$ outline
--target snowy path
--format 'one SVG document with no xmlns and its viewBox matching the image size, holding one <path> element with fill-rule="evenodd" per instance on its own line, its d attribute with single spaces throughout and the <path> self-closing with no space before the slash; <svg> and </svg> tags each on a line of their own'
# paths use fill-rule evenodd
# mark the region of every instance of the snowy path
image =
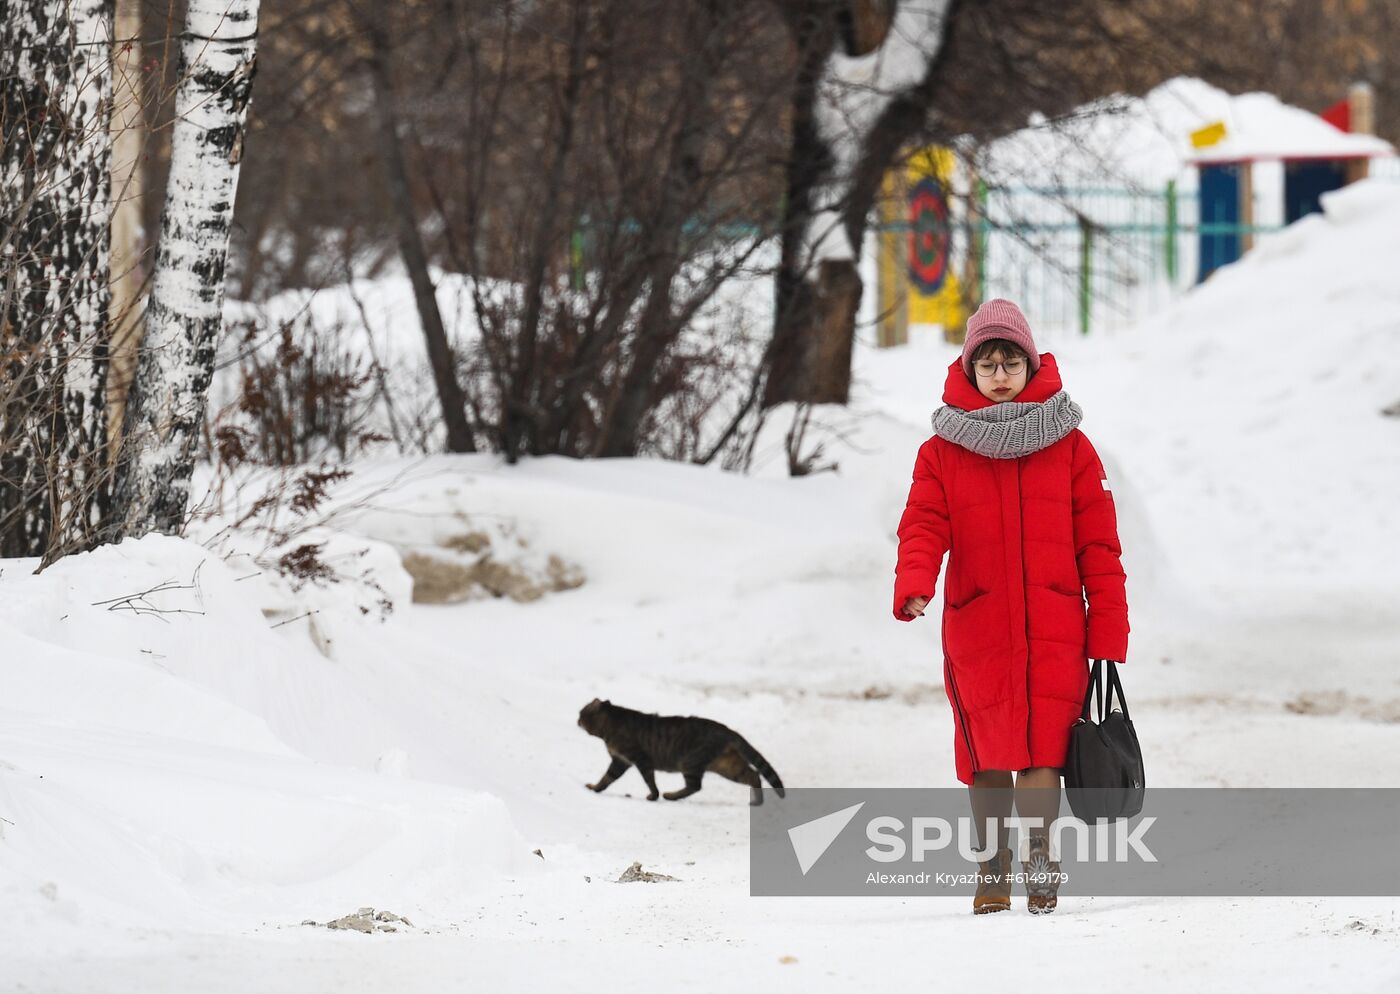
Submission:
<svg viewBox="0 0 1400 994">
<path fill-rule="evenodd" d="M 1043 979 L 1085 981 L 1104 971 L 1144 991 L 1200 989 L 1335 990 L 1343 977 L 1354 990 L 1390 990 L 1400 978 L 1400 921 L 1390 900 L 1103 898 L 1066 900 L 1051 919 L 1032 919 L 1017 906 L 1008 914 L 974 919 L 966 897 L 914 899 L 756 899 L 748 897 L 747 816 L 744 788 L 711 778 L 702 793 L 681 803 L 647 802 L 634 771 L 598 797 L 582 787 L 606 765 L 601 745 L 572 726 L 577 706 L 604 690 L 620 702 L 666 700 L 677 712 L 711 714 L 745 731 L 775 763 L 789 784 L 947 785 L 951 763 L 947 704 L 920 658 L 927 647 L 911 626 L 889 625 L 898 646 L 880 667 L 861 657 L 808 667 L 799 630 L 837 590 L 819 580 L 806 591 L 759 594 L 755 613 L 781 618 L 770 600 L 796 601 L 794 613 L 772 628 L 798 647 L 772 651 L 752 682 L 689 639 L 683 664 L 660 648 L 640 672 L 638 643 L 709 623 L 704 608 L 660 606 L 659 616 L 625 630 L 604 601 L 583 591 L 554 600 L 548 626 L 512 626 L 510 643 L 489 649 L 508 604 L 414 610 L 404 620 L 413 675 L 397 686 L 404 702 L 440 699 L 495 683 L 497 720 L 484 746 L 469 727 L 443 761 L 467 787 L 483 781 L 506 798 L 523 839 L 542 850 L 545 873 L 489 886 L 444 915 L 420 917 L 414 934 L 365 936 L 302 928 L 269 905 L 263 925 L 216 933 L 145 929 L 107 936 L 89 933 L 82 948 L 13 950 L 7 956 L 14 990 L 205 991 L 387 989 L 428 992 L 467 984 L 484 990 L 747 990 L 760 988 L 845 991 L 898 982 L 977 982 L 991 969 L 1008 984 Z M 1142 658 L 1127 674 L 1155 783 L 1395 783 L 1400 770 L 1394 725 L 1352 716 L 1301 716 L 1281 707 L 1281 692 L 1251 684 L 1249 659 L 1307 684 L 1308 631 L 1327 644 L 1343 633 L 1318 631 L 1303 619 L 1287 630 L 1268 617 L 1237 627 L 1239 645 L 1192 633 L 1168 640 L 1142 613 L 1140 639 L 1174 662 Z M 676 883 L 619 885 L 609 881 L 633 861 L 680 878 Z M 1352 686 L 1370 660 L 1361 655 L 1355 670 L 1317 674 L 1317 687 Z M 559 645 L 593 646 L 566 663 L 555 656 Z M 601 624 L 616 632 L 611 654 L 593 636 Z M 455 646 L 485 649 L 475 666 Z M 887 699 L 863 700 L 867 686 L 892 692 Z M 1364 654 L 1367 630 L 1360 628 L 1351 647 Z M 484 675 L 510 664 L 508 682 Z M 1233 708 L 1210 698 L 1231 693 Z"/>
<path fill-rule="evenodd" d="M 1046 978 L 1082 982 L 1105 969 L 1144 991 L 1202 989 L 1334 990 L 1340 977 L 1359 990 L 1389 990 L 1400 977 L 1400 921 L 1390 900 L 1069 898 L 1049 920 L 1023 913 L 974 918 L 967 899 L 757 899 L 748 897 L 746 790 L 712 777 L 701 794 L 678 803 L 646 802 L 634 771 L 601 796 L 584 789 L 607 764 L 603 747 L 573 724 L 578 708 L 596 695 L 638 708 L 713 716 L 749 736 L 791 786 L 952 786 L 951 719 L 940 682 L 934 627 L 896 624 L 888 615 L 889 537 L 858 508 L 902 497 L 898 482 L 875 498 L 830 479 L 810 487 L 667 466 L 597 466 L 545 460 L 508 473 L 481 459 L 443 470 L 453 485 L 470 478 L 478 506 L 522 508 L 522 492 L 570 512 L 545 538 L 591 563 L 594 581 L 531 606 L 489 601 L 442 608 L 404 606 L 385 627 L 365 626 L 327 662 L 298 633 L 278 636 L 259 665 L 277 692 L 265 697 L 236 675 L 248 660 L 180 667 L 173 657 L 137 672 L 175 672 L 271 717 L 273 730 L 316 761 L 379 769 L 503 799 L 527 856 L 524 871 L 407 903 L 389 896 L 431 892 L 361 872 L 278 895 L 265 887 L 205 914 L 152 925 L 160 894 L 142 894 L 148 913 L 108 927 L 90 907 L 70 907 L 63 886 L 42 929 L 4 952 L 0 988 L 18 991 L 333 991 L 348 987 L 430 992 L 468 983 L 486 990 L 745 990 L 758 988 L 847 991 L 897 981 L 977 981 L 992 965 L 1008 983 Z M 1154 785 L 1390 785 L 1400 781 L 1393 618 L 1376 592 L 1243 577 L 1228 592 L 1203 590 L 1194 600 L 1171 585 L 1141 586 L 1134 602 L 1131 657 L 1124 675 Z M 387 835 L 383 866 L 451 877 L 482 850 L 443 849 L 417 813 L 418 843 Z M 410 934 L 363 936 L 298 926 L 305 915 L 324 921 L 363 904 L 408 914 L 418 927 Z M 212 704 L 177 696 L 168 707 L 192 715 L 181 735 L 210 734 L 280 753 Z M 10 605 L 20 615 L 72 610 L 57 592 L 28 583 Z M 12 725 L 0 739 L 0 755 L 24 769 L 39 762 L 16 748 L 36 738 Z M 631 862 L 681 878 L 673 884 L 613 884 Z M 169 657 L 190 637 L 149 625 L 132 629 Z M 246 763 L 227 772 L 194 754 L 189 774 L 248 779 Z M 313 788 L 328 799 L 370 788 L 350 779 L 338 790 L 321 774 Z M 165 777 L 172 767 L 124 740 L 119 747 Z M 62 637 L 94 649 L 110 634 L 99 630 Z M 280 766 L 288 791 L 307 790 L 305 774 Z M 98 671 L 81 658 L 67 681 L 91 682 Z M 648 500 L 610 501 L 619 490 L 649 493 Z M 1292 711 L 1302 694 L 1325 714 Z M 287 816 L 251 795 L 267 820 Z M 443 481 L 430 482 L 426 501 L 442 500 Z"/>
</svg>

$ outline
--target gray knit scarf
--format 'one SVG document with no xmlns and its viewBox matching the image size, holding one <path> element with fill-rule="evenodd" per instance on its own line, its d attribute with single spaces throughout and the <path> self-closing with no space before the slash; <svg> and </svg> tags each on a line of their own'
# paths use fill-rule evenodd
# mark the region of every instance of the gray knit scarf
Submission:
<svg viewBox="0 0 1400 994">
<path fill-rule="evenodd" d="M 1081 423 L 1084 414 L 1063 389 L 1042 402 L 1022 403 L 1011 401 L 972 411 L 945 405 L 934 412 L 931 419 L 935 434 L 976 453 L 995 459 L 1018 458 L 1043 449 L 1065 437 Z"/>
</svg>

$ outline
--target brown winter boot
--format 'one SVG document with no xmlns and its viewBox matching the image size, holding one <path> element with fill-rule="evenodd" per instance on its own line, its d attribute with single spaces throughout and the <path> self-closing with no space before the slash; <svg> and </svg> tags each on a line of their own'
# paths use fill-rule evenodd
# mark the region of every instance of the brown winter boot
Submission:
<svg viewBox="0 0 1400 994">
<path fill-rule="evenodd" d="M 1002 848 L 991 858 L 979 864 L 978 884 L 973 903 L 974 914 L 983 914 L 1007 910 L 1011 908 L 1011 870 L 1013 855 L 1010 848 Z"/>
<path fill-rule="evenodd" d="M 1029 838 L 1028 859 L 1022 861 L 1027 892 L 1027 911 L 1032 914 L 1048 914 L 1055 910 L 1057 903 L 1057 892 L 1060 881 L 1060 861 L 1050 859 L 1050 848 L 1048 835 L 1034 835 Z"/>
</svg>

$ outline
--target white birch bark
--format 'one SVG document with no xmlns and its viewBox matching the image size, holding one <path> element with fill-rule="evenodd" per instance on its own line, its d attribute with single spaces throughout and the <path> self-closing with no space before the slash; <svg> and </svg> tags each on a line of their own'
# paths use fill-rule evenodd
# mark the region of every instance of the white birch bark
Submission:
<svg viewBox="0 0 1400 994">
<path fill-rule="evenodd" d="M 107 124 L 111 90 L 112 0 L 36 0 L 4 4 L 1 64 L 4 80 L 4 149 L 0 156 L 0 272 L 5 284 L 1 320 L 8 357 L 0 376 L 4 428 L 0 453 L 0 554 L 45 556 L 44 561 L 91 544 L 105 506 L 105 380 L 108 304 L 109 142 Z"/>
<path fill-rule="evenodd" d="M 135 537 L 153 531 L 177 534 L 184 523 L 197 438 L 203 416 L 222 320 L 224 281 L 231 222 L 255 62 L 258 0 L 190 0 L 182 46 L 170 167 L 152 284 L 135 378 L 128 396 L 113 519 L 114 537 Z"/>
</svg>

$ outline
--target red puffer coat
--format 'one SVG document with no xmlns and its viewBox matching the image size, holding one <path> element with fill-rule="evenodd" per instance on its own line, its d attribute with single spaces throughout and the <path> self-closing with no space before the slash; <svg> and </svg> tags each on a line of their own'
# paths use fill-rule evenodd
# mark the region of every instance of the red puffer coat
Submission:
<svg viewBox="0 0 1400 994">
<path fill-rule="evenodd" d="M 899 523 L 894 614 L 904 622 L 903 605 L 912 596 L 932 597 L 944 555 L 949 554 L 942 623 L 945 690 L 955 713 L 955 750 L 957 779 L 970 785 L 974 771 L 1064 766 L 1071 726 L 1079 714 L 1087 687 L 1089 658 L 1125 661 L 1129 624 L 1115 506 L 1101 462 L 1087 437 L 1077 428 L 1056 443 L 1018 459 L 992 459 L 935 436 L 920 446 L 905 510 Z M 993 406 L 968 379 L 958 359 L 950 365 L 942 402 L 969 411 Z M 1041 353 L 1041 366 L 1014 402 L 1043 402 L 1063 387 L 1053 354 Z"/>
</svg>

